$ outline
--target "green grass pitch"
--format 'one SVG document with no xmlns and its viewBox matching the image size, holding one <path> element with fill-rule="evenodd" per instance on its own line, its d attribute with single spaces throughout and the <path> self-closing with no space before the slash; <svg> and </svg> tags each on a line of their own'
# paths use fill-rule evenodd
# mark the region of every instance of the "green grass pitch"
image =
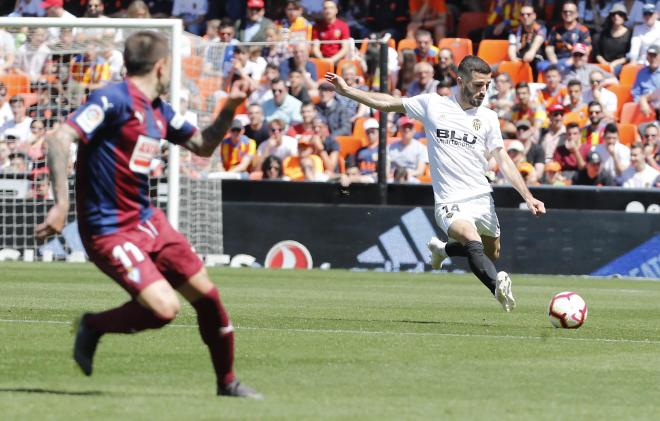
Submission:
<svg viewBox="0 0 660 421">
<path fill-rule="evenodd" d="M 568 419 L 657 420 L 660 413 L 660 282 L 512 275 L 518 308 L 507 315 L 473 275 L 388 273 L 333 271 L 275 271 L 240 269 L 215 269 L 210 271 L 236 326 L 236 369 L 241 380 L 266 395 L 263 402 L 216 397 L 210 361 L 196 330 L 194 310 L 186 303 L 176 321 L 164 329 L 132 335 L 104 336 L 96 356 L 94 376 L 87 378 L 72 364 L 70 321 L 84 310 L 97 311 L 124 303 L 128 295 L 91 265 L 0 263 L 0 420 L 127 420 L 275 419 L 279 420 L 356 419 L 396 419 L 553 420 Z M 578 291 L 589 304 L 589 316 L 583 328 L 576 330 L 553 329 L 546 316 L 547 306 L 552 294 L 566 290 Z"/>
</svg>

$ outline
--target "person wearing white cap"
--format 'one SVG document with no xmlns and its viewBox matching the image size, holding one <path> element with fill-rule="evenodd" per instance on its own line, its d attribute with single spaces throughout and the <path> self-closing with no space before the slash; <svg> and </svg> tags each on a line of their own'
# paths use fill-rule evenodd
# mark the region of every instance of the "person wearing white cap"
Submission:
<svg viewBox="0 0 660 421">
<path fill-rule="evenodd" d="M 643 23 L 634 26 L 629 56 L 630 62 L 634 64 L 648 64 L 646 54 L 647 50 L 650 46 L 660 44 L 660 23 L 657 18 L 656 6 L 652 4 L 648 4 L 643 6 Z"/>
<path fill-rule="evenodd" d="M 373 118 L 368 118 L 363 124 L 367 137 L 367 145 L 356 152 L 356 162 L 364 181 L 375 182 L 377 174 L 378 151 L 379 133 L 379 122 Z"/>
<path fill-rule="evenodd" d="M 499 258 L 500 240 L 500 229 L 491 194 L 492 188 L 485 176 L 489 157 L 496 161 L 503 175 L 521 195 L 533 216 L 545 214 L 545 205 L 531 194 L 518 170 L 505 150 L 497 114 L 492 110 L 482 105 L 492 77 L 491 66 L 481 58 L 472 55 L 464 57 L 458 68 L 456 96 L 441 96 L 434 92 L 411 97 L 395 97 L 384 93 L 366 92 L 349 86 L 339 75 L 328 72 L 324 78 L 335 86 L 337 93 L 384 112 L 403 113 L 422 122 L 425 130 L 435 204 L 436 221 L 450 241 L 446 243 L 433 236 L 428 244 L 431 255 L 430 263 L 433 269 L 440 269 L 444 260 L 450 256 L 466 256 L 472 272 L 489 290 L 507 313 L 515 307 L 515 301 L 511 289 L 511 279 L 505 271 L 498 273 L 493 262 Z"/>
</svg>

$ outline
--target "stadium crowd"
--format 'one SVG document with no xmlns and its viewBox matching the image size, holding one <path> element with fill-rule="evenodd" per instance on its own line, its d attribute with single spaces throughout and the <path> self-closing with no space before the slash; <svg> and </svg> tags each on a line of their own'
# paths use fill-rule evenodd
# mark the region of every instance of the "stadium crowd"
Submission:
<svg viewBox="0 0 660 421">
<path fill-rule="evenodd" d="M 660 26 L 657 2 L 593 0 L 566 1 L 474 0 L 469 1 L 435 0 L 327 1 L 315 0 L 157 1 L 87 0 L 16 0 L 14 7 L 3 12 L 11 16 L 87 17 L 102 19 L 179 17 L 187 30 L 182 47 L 184 80 L 179 111 L 191 122 L 203 128 L 222 107 L 232 81 L 246 79 L 253 93 L 239 109 L 225 140 L 210 160 L 182 151 L 180 173 L 190 178 L 285 179 L 349 183 L 376 181 L 379 135 L 378 112 L 339 95 L 322 80 L 328 69 L 342 75 L 349 85 L 366 90 L 379 90 L 379 44 L 374 41 L 388 32 L 391 36 L 388 49 L 388 89 L 396 95 L 411 96 L 426 93 L 452 95 L 456 90 L 457 66 L 466 54 L 476 54 L 488 61 L 495 71 L 485 104 L 499 115 L 506 149 L 529 185 L 588 185 L 639 188 L 660 187 L 660 126 L 656 118 L 660 111 Z M 0 27 L 0 174 L 26 174 L 34 182 L 28 197 L 45 198 L 48 194 L 44 136 L 82 103 L 89 91 L 123 77 L 122 41 L 132 29 Z M 402 115 L 389 114 L 387 123 L 388 171 L 390 182 L 430 183 L 425 133 L 420 123 Z M 167 171 L 167 148 L 164 143 L 162 159 L 151 166 L 156 177 Z M 493 184 L 504 182 L 493 161 L 488 175 Z M 71 149 L 71 168 L 74 172 L 75 149 Z"/>
</svg>

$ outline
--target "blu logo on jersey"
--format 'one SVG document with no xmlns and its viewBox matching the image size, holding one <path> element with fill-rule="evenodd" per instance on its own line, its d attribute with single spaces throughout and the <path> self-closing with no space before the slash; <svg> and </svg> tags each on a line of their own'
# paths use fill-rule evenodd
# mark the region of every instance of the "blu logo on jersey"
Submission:
<svg viewBox="0 0 660 421">
<path fill-rule="evenodd" d="M 473 135 L 470 139 L 470 135 L 466 133 L 462 134 L 455 131 L 456 130 L 436 129 L 436 135 L 441 143 L 447 144 L 460 145 L 474 145 L 477 141 L 477 136 Z"/>
</svg>

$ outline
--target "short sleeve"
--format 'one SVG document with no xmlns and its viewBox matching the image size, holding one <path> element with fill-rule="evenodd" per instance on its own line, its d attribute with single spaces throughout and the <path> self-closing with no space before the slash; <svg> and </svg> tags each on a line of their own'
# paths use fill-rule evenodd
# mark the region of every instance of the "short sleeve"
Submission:
<svg viewBox="0 0 660 421">
<path fill-rule="evenodd" d="M 429 102 L 430 98 L 430 94 L 423 94 L 408 98 L 402 98 L 402 101 L 406 114 L 411 117 L 420 121 L 424 122 L 426 117 Z"/>
<path fill-rule="evenodd" d="M 98 90 L 92 92 L 89 96 L 87 101 L 76 110 L 68 119 L 67 123 L 74 128 L 86 143 L 92 140 L 96 134 L 102 131 L 112 123 L 116 124 L 123 107 L 122 101 L 118 98 L 114 97 L 104 90 Z"/>
<path fill-rule="evenodd" d="M 486 148 L 489 153 L 498 148 L 504 147 L 504 144 L 498 120 L 495 113 L 489 113 L 489 120 L 488 131 L 486 135 Z"/>
<path fill-rule="evenodd" d="M 177 144 L 184 142 L 191 138 L 197 130 L 197 127 L 188 122 L 180 113 L 174 111 L 168 103 L 163 101 L 160 106 L 160 110 L 167 123 L 166 139 L 170 142 Z"/>
</svg>

